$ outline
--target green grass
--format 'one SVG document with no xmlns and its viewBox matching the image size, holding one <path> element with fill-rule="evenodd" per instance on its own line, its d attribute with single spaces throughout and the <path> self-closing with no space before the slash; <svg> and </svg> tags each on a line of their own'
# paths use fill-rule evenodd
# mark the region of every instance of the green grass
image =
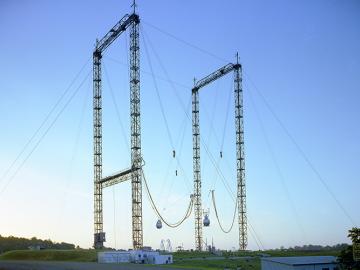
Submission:
<svg viewBox="0 0 360 270">
<path fill-rule="evenodd" d="M 0 255 L 0 260 L 30 260 L 53 261 L 64 261 L 85 262 L 93 262 L 97 261 L 97 252 L 94 250 L 42 250 L 38 251 L 34 250 L 17 250 L 6 252 Z"/>
<path fill-rule="evenodd" d="M 264 253 L 274 256 L 314 256 L 327 255 L 338 256 L 340 252 L 336 251 L 280 251 L 261 251 L 231 252 L 223 253 L 225 259 L 213 260 L 206 260 L 207 257 L 213 257 L 215 256 L 207 252 L 173 252 L 174 264 L 165 266 L 165 268 L 177 267 L 181 268 L 211 270 L 236 269 L 239 267 L 243 270 L 260 270 L 260 261 L 259 254 Z M 63 261 L 86 262 L 97 262 L 97 252 L 94 250 L 42 250 L 38 251 L 28 250 L 17 250 L 6 252 L 0 255 L 0 260 L 29 260 L 52 261 Z M 250 256 L 254 258 L 248 260 L 240 259 L 228 259 L 229 256 Z"/>
<path fill-rule="evenodd" d="M 224 268 L 231 269 L 236 269 L 239 267 L 241 268 L 239 269 L 260 270 L 260 260 L 259 258 L 256 258 L 248 260 L 239 259 L 235 260 L 231 259 L 215 260 L 193 260 L 175 261 L 170 267 L 192 268 L 193 269 L 215 270 L 226 269 Z"/>
</svg>

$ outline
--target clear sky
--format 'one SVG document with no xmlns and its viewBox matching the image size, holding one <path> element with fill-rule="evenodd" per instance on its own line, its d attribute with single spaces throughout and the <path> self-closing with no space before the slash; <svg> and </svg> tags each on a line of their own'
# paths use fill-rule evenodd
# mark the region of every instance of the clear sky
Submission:
<svg viewBox="0 0 360 270">
<path fill-rule="evenodd" d="M 249 221 L 249 249 L 312 244 L 330 245 L 347 241 L 347 229 L 360 224 L 359 199 L 360 182 L 359 178 L 360 130 L 359 126 L 360 72 L 360 1 L 287 1 L 283 0 L 269 1 L 190 1 L 138 0 L 138 9 L 141 19 L 141 43 L 142 143 L 146 175 L 155 202 L 166 218 L 174 222 L 182 217 L 192 191 L 192 150 L 191 121 L 185 116 L 192 113 L 188 106 L 194 77 L 199 79 L 234 59 L 238 51 L 244 72 L 243 78 L 245 127 L 247 206 Z M 0 234 L 43 238 L 74 243 L 89 248 L 93 240 L 92 125 L 92 73 L 91 58 L 96 38 L 100 38 L 126 13 L 131 12 L 130 1 L 19 1 L 1 0 L 0 7 L 1 98 L 0 103 L 0 177 L 0 200 Z M 200 92 L 201 111 L 203 199 L 204 209 L 210 209 L 211 226 L 204 229 L 204 238 L 221 248 L 238 247 L 238 232 L 236 225 L 229 234 L 222 233 L 217 223 L 208 192 L 214 188 L 222 225 L 228 227 L 232 219 L 234 203 L 217 174 L 209 156 L 213 156 L 231 188 L 235 192 L 235 150 L 232 75 L 228 75 Z M 104 176 L 129 167 L 129 130 L 128 33 L 119 38 L 105 54 L 103 79 L 104 101 Z M 129 182 L 104 190 L 104 229 L 107 234 L 107 247 L 126 248 L 131 247 L 131 191 Z M 194 246 L 194 223 L 192 215 L 179 229 L 155 229 L 156 217 L 144 192 L 144 244 L 158 248 L 162 239 L 170 239 L 174 247 L 183 244 L 186 249 Z M 8 169 L 64 91 L 86 62 L 85 67 L 65 97 L 8 173 Z M 169 137 L 161 112 L 149 62 L 152 67 L 170 131 Z M 83 85 L 46 134 L 47 129 L 63 106 L 84 79 Z M 172 159 L 172 139 L 180 164 Z M 30 156 L 26 159 L 44 133 L 43 138 Z M 303 155 L 320 175 L 321 181 Z M 218 158 L 221 150 L 224 158 Z"/>
</svg>

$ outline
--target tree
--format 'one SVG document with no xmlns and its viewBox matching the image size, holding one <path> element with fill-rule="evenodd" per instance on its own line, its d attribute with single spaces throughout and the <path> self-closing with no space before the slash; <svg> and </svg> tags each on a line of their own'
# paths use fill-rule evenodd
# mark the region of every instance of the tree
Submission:
<svg viewBox="0 0 360 270">
<path fill-rule="evenodd" d="M 360 262 L 358 261 L 354 261 L 353 252 L 353 248 L 352 244 L 341 251 L 340 256 L 339 254 L 338 260 L 343 269 L 350 270 L 360 270 Z M 348 237 L 352 240 L 353 244 L 355 243 L 356 244 L 360 243 L 360 229 L 355 227 L 350 230 L 349 231 Z"/>
<path fill-rule="evenodd" d="M 353 227 L 349 232 L 348 236 L 352 241 L 354 243 L 360 243 L 360 228 Z"/>
</svg>

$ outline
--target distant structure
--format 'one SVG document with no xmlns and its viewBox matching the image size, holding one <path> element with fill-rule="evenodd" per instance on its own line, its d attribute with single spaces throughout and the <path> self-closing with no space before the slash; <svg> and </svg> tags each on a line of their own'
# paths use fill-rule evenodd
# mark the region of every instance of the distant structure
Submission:
<svg viewBox="0 0 360 270">
<path fill-rule="evenodd" d="M 98 263 L 126 263 L 147 264 L 173 264 L 173 256 L 169 254 L 161 255 L 158 251 L 148 250 L 132 250 L 128 251 L 114 251 L 98 252 Z"/>
<path fill-rule="evenodd" d="M 134 249 L 141 249 L 143 245 L 142 204 L 142 182 L 141 169 L 142 165 L 141 144 L 140 109 L 140 67 L 139 44 L 139 25 L 140 21 L 139 17 L 135 12 L 135 2 L 134 5 L 134 13 L 130 15 L 125 15 L 101 40 L 96 42 L 96 46 L 93 55 L 93 129 L 94 151 L 94 249 L 100 249 L 104 247 L 105 237 L 105 233 L 103 230 L 103 208 L 102 189 L 131 179 L 132 191 L 132 237 Z M 129 168 L 113 175 L 103 178 L 102 173 L 102 102 L 101 65 L 102 53 L 128 28 L 130 28 L 130 105 L 131 127 L 131 163 Z"/>
<path fill-rule="evenodd" d="M 236 64 L 230 63 L 221 68 L 195 83 L 192 89 L 192 122 L 193 144 L 193 162 L 194 194 L 190 194 L 190 204 L 183 218 L 178 222 L 171 224 L 165 221 L 157 209 L 150 193 L 142 168 L 144 164 L 141 151 L 140 93 L 140 56 L 139 33 L 140 18 L 135 9 L 136 5 L 134 0 L 133 4 L 134 10 L 132 14 L 127 14 L 101 39 L 96 41 L 96 46 L 93 52 L 93 135 L 94 151 L 93 155 L 94 165 L 94 249 L 103 249 L 106 238 L 103 229 L 103 189 L 125 181 L 131 180 L 132 194 L 132 241 L 134 250 L 143 249 L 142 188 L 143 180 L 153 208 L 159 218 L 155 228 L 162 229 L 162 221 L 168 226 L 174 228 L 178 227 L 190 216 L 194 204 L 195 226 L 195 250 L 203 251 L 203 241 L 202 226 L 208 227 L 211 223 L 208 214 L 202 219 L 200 152 L 199 98 L 199 90 L 216 80 L 231 72 L 234 72 L 235 118 L 236 147 L 237 181 L 237 190 L 236 205 L 238 213 L 239 237 L 239 250 L 245 250 L 247 246 L 247 228 L 246 205 L 245 178 L 244 139 L 243 114 L 242 83 L 242 68 L 237 58 Z M 130 103 L 131 163 L 128 168 L 106 177 L 102 176 L 102 58 L 105 51 L 120 35 L 124 33 L 128 28 L 130 33 Z M 172 251 L 171 243 L 168 238 L 166 245 L 166 251 Z M 175 149 L 172 156 L 175 157 Z M 222 150 L 219 155 L 222 157 Z M 216 215 L 219 221 L 216 208 Z M 213 197 L 214 207 L 215 202 Z"/>
<path fill-rule="evenodd" d="M 241 64 L 238 63 L 238 56 L 236 64 L 228 64 L 195 83 L 192 89 L 192 121 L 193 143 L 193 169 L 195 205 L 195 247 L 197 251 L 202 251 L 203 236 L 202 231 L 203 224 L 202 219 L 201 186 L 201 174 L 200 151 L 200 132 L 199 109 L 199 90 L 211 83 L 219 79 L 230 72 L 234 72 L 235 116 L 236 148 L 237 180 L 237 195 L 238 213 L 239 235 L 239 246 L 240 250 L 245 250 L 247 246 L 247 227 L 246 204 L 245 173 L 244 140 L 243 113 L 242 80 L 242 69 Z M 210 222 L 207 215 L 205 215 L 204 222 L 204 226 L 209 226 Z M 219 153 L 222 157 L 222 152 Z"/>
<path fill-rule="evenodd" d="M 160 243 L 160 249 L 161 251 L 172 252 L 172 250 L 173 252 L 171 243 L 170 239 L 167 239 L 166 242 L 163 238 Z"/>
<path fill-rule="evenodd" d="M 261 258 L 261 270 L 271 270 L 275 269 L 282 270 L 312 270 L 316 269 L 323 270 L 338 270 L 339 268 L 338 264 L 336 261 L 336 257 L 332 256 L 305 256 L 301 257 L 273 257 Z"/>
</svg>

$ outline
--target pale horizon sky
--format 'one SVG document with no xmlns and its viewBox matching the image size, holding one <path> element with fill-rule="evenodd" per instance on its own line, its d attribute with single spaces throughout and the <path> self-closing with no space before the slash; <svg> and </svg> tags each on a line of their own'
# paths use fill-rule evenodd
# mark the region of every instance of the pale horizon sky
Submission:
<svg viewBox="0 0 360 270">
<path fill-rule="evenodd" d="M 317 1 L 234 1 L 191 1 L 138 0 L 138 10 L 141 20 L 141 94 L 142 150 L 146 164 L 144 169 L 154 200 L 164 216 L 172 222 L 182 218 L 192 192 L 192 150 L 191 121 L 187 118 L 179 99 L 191 116 L 189 104 L 194 77 L 200 79 L 231 61 L 235 61 L 235 55 L 238 51 L 243 72 L 247 205 L 249 224 L 249 250 L 264 249 L 310 244 L 332 245 L 347 242 L 347 229 L 360 225 L 359 198 L 360 183 L 359 178 L 360 135 L 359 120 L 360 52 L 360 3 L 356 1 L 323 0 Z M 0 177 L 0 234 L 48 239 L 67 242 L 87 248 L 92 246 L 93 233 L 92 94 L 92 53 L 96 38 L 102 38 L 123 15 L 131 12 L 131 1 L 44 1 L 19 1 L 1 0 L 0 5 L 1 98 Z M 103 143 L 103 175 L 107 175 L 129 167 L 129 89 L 127 64 L 129 36 L 127 31 L 106 52 L 103 59 Z M 205 144 L 218 164 L 233 192 L 236 188 L 235 168 L 234 104 L 231 73 L 200 92 L 201 133 Z M 221 221 L 226 229 L 231 223 L 234 203 L 217 174 L 206 150 L 201 148 L 203 209 L 210 209 L 211 226 L 204 229 L 204 240 L 214 240 L 216 247 L 224 249 L 238 248 L 238 230 L 236 224 L 229 234 L 222 233 L 217 223 L 209 194 L 209 189 L 214 189 Z M 104 228 L 107 238 L 106 247 L 131 248 L 131 187 L 129 182 L 104 190 Z M 167 228 L 155 229 L 157 219 L 143 189 L 144 244 L 158 249 L 162 239 L 170 239 L 173 247 L 183 244 L 186 249 L 194 248 L 194 214 L 178 229 Z M 7 175 L 2 177 L 56 102 L 85 63 L 84 68 L 66 97 Z M 181 162 L 179 167 L 172 157 L 172 148 L 161 113 L 147 55 L 147 47 L 176 152 Z M 11 178 L 66 102 L 83 80 L 82 87 L 16 175 Z M 314 172 L 297 147 L 301 149 L 323 181 Z M 114 94 L 120 117 L 116 113 L 110 88 Z M 295 141 L 289 138 L 276 117 L 280 120 Z M 168 83 L 162 66 L 174 84 Z M 221 150 L 225 158 L 218 158 Z"/>
</svg>

